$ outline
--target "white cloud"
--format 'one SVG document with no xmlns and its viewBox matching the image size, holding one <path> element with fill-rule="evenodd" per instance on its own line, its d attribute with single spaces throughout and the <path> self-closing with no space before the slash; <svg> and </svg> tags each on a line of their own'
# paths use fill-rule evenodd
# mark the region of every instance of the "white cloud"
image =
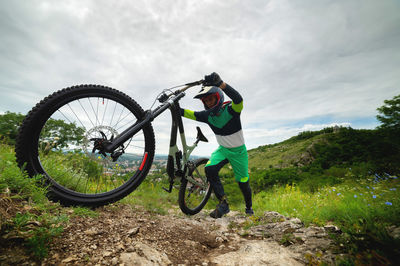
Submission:
<svg viewBox="0 0 400 266">
<path fill-rule="evenodd" d="M 376 108 L 383 104 L 383 100 L 391 98 L 399 93 L 400 75 L 400 4 L 395 1 L 364 1 L 362 5 L 357 1 L 250 1 L 130 1 L 67 1 L 59 2 L 39 0 L 30 2 L 10 1 L 0 3 L 0 66 L 2 70 L 0 74 L 0 111 L 26 112 L 41 99 L 53 91 L 76 84 L 91 83 L 107 85 L 124 91 L 147 109 L 162 89 L 202 78 L 204 74 L 216 71 L 228 82 L 240 91 L 246 101 L 242 117 L 243 127 L 250 132 L 274 132 L 275 128 L 288 129 L 275 135 L 288 136 L 294 134 L 306 124 L 357 123 L 359 127 L 370 126 L 376 114 Z M 154 121 L 159 140 L 168 143 L 169 120 Z M 191 98 L 195 91 L 190 91 L 181 105 L 196 110 L 202 108 L 201 104 Z M 262 145 L 268 140 L 249 135 L 249 146 Z M 210 130 L 207 136 L 214 141 Z M 271 135 L 270 140 L 280 139 Z"/>
</svg>

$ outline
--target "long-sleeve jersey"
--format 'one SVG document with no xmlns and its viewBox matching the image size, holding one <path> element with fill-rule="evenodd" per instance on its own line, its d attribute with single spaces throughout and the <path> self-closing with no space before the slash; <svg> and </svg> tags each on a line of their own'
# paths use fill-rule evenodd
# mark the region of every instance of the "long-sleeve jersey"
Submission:
<svg viewBox="0 0 400 266">
<path fill-rule="evenodd" d="M 218 144 L 227 148 L 232 148 L 244 145 L 244 138 L 240 119 L 240 115 L 243 108 L 243 98 L 237 91 L 227 84 L 223 91 L 228 97 L 232 99 L 232 102 L 224 103 L 217 115 L 211 114 L 209 110 L 199 111 L 194 111 L 181 108 L 181 115 L 187 118 L 202 122 L 207 123 L 215 134 Z"/>
</svg>

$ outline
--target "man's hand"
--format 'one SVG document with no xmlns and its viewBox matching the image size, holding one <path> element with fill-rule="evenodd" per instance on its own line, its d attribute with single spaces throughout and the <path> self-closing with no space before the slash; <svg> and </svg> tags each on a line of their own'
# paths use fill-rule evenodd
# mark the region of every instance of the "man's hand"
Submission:
<svg viewBox="0 0 400 266">
<path fill-rule="evenodd" d="M 204 85 L 207 86 L 215 86 L 220 87 L 220 86 L 223 82 L 219 75 L 215 72 L 214 72 L 209 75 L 206 75 L 204 79 Z"/>
</svg>

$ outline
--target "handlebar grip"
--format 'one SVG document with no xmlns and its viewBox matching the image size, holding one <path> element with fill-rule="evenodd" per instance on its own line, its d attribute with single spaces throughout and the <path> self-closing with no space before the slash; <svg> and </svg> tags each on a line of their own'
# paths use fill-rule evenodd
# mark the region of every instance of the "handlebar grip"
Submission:
<svg viewBox="0 0 400 266">
<path fill-rule="evenodd" d="M 198 81 L 197 81 L 185 84 L 185 86 L 194 86 L 203 84 L 204 80 L 200 80 Z"/>
</svg>

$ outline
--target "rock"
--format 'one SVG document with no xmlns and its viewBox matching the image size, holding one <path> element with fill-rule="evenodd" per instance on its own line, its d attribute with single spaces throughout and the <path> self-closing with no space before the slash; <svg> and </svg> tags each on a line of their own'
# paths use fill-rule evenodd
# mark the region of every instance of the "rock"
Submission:
<svg viewBox="0 0 400 266">
<path fill-rule="evenodd" d="M 91 229 L 89 229 L 83 232 L 85 235 L 92 236 L 96 235 L 101 234 L 101 232 Z"/>
<path fill-rule="evenodd" d="M 323 227 L 319 227 L 311 226 L 304 230 L 305 235 L 308 237 L 317 237 L 319 238 L 326 237 L 328 236 L 324 228 Z"/>
<path fill-rule="evenodd" d="M 262 219 L 262 220 L 266 220 L 264 221 L 272 223 L 278 222 L 282 222 L 286 220 L 286 217 L 282 215 L 277 212 L 271 211 L 267 212 L 264 212 Z"/>
<path fill-rule="evenodd" d="M 137 234 L 138 234 L 139 230 L 139 227 L 135 227 L 135 228 L 130 229 L 127 234 L 129 235 L 127 236 L 133 236 Z"/>
<path fill-rule="evenodd" d="M 106 251 L 103 253 L 103 257 L 108 257 L 112 255 L 112 252 L 108 251 Z"/>
<path fill-rule="evenodd" d="M 165 265 L 172 264 L 165 253 L 161 253 L 155 249 L 143 243 L 136 243 L 135 248 L 136 252 L 126 252 L 121 254 L 119 258 L 120 263 L 126 265 L 126 266 L 131 265 Z"/>
<path fill-rule="evenodd" d="M 299 225 L 299 228 L 303 226 L 303 222 L 298 218 L 293 218 L 289 220 L 290 222 L 291 223 L 297 225 Z"/>
<path fill-rule="evenodd" d="M 327 225 L 325 226 L 324 227 L 324 228 L 327 232 L 332 233 L 339 234 L 343 232 L 336 226 L 332 225 Z"/>
<path fill-rule="evenodd" d="M 239 250 L 219 255 L 210 259 L 210 263 L 214 263 L 218 265 L 247 265 L 251 266 L 256 265 L 286 265 L 290 266 L 303 265 L 296 260 L 296 255 L 290 251 L 280 246 L 276 242 L 256 241 L 246 241 Z"/>
<path fill-rule="evenodd" d="M 115 257 L 111 260 L 111 265 L 113 265 L 113 266 L 118 264 L 118 259 L 119 258 Z"/>
<path fill-rule="evenodd" d="M 396 239 L 400 239 L 400 227 L 397 227 L 393 225 L 394 226 L 389 226 L 387 229 L 388 233 L 392 238 Z"/>
<path fill-rule="evenodd" d="M 130 253 L 135 251 L 135 248 L 132 246 L 130 246 L 126 248 L 126 252 Z"/>
<path fill-rule="evenodd" d="M 119 251 L 124 250 L 124 245 L 122 243 L 118 243 L 117 247 L 116 245 L 116 250 Z"/>
<path fill-rule="evenodd" d="M 191 240 L 184 240 L 185 245 L 187 245 L 189 247 L 195 247 L 200 244 Z"/>
<path fill-rule="evenodd" d="M 67 258 L 63 260 L 62 259 L 62 263 L 68 263 L 72 262 L 76 260 L 76 257 L 72 257 L 72 256 Z"/>
<path fill-rule="evenodd" d="M 216 242 L 220 243 L 224 242 L 224 239 L 221 237 L 216 237 L 215 241 L 216 239 Z"/>
</svg>

